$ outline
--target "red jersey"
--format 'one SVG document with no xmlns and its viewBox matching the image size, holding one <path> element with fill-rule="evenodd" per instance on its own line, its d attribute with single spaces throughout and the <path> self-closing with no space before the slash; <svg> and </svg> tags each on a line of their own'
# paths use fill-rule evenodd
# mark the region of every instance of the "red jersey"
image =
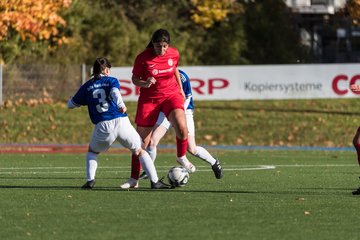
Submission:
<svg viewBox="0 0 360 240">
<path fill-rule="evenodd" d="M 175 71 L 178 65 L 179 59 L 179 53 L 177 49 L 169 46 L 166 52 L 163 56 L 156 55 L 151 47 L 146 49 L 136 57 L 132 72 L 134 76 L 138 77 L 143 80 L 145 80 L 149 77 L 153 76 L 156 80 L 156 83 L 150 86 L 150 88 L 140 88 L 140 93 L 143 97 L 154 98 L 160 98 L 168 96 L 174 94 L 175 90 L 181 92 L 175 76 Z"/>
</svg>

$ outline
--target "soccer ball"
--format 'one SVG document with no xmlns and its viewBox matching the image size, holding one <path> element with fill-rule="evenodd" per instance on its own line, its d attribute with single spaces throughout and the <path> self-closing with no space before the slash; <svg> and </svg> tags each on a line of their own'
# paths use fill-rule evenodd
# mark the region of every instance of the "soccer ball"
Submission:
<svg viewBox="0 0 360 240">
<path fill-rule="evenodd" d="M 177 167 L 172 167 L 169 171 L 167 177 L 169 182 L 171 186 L 176 187 L 180 187 L 185 186 L 188 182 L 190 175 L 189 177 L 189 173 L 184 167 L 180 166 L 175 166 Z"/>
</svg>

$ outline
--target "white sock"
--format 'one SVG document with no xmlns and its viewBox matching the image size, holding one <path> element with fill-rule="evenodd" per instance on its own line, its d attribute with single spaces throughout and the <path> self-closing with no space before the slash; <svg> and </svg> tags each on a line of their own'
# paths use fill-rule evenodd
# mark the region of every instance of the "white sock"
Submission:
<svg viewBox="0 0 360 240">
<path fill-rule="evenodd" d="M 216 161 L 216 159 L 212 157 L 212 156 L 205 148 L 198 146 L 196 146 L 196 153 L 193 155 L 207 162 L 211 165 L 214 165 Z"/>
<path fill-rule="evenodd" d="M 97 161 L 97 154 L 96 154 L 92 152 L 87 152 L 86 159 L 86 167 L 87 181 L 91 181 L 95 179 L 95 176 L 98 164 Z"/>
<path fill-rule="evenodd" d="M 148 147 L 146 150 L 150 156 L 153 162 L 155 162 L 155 161 L 157 154 L 157 147 Z"/>
<path fill-rule="evenodd" d="M 156 169 L 152 160 L 148 153 L 145 150 L 143 154 L 139 156 L 139 159 L 142 165 L 142 166 L 146 173 L 148 177 L 151 181 L 155 183 L 159 181 L 158 176 L 156 170 Z"/>
<path fill-rule="evenodd" d="M 178 162 L 182 163 L 186 165 L 190 162 L 189 161 L 186 156 L 187 155 L 183 155 L 185 156 L 177 157 Z"/>
</svg>

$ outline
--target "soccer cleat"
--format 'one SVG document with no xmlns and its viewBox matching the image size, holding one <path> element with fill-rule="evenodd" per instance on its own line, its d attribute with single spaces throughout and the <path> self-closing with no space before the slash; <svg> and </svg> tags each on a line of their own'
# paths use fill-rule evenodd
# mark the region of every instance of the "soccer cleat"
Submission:
<svg viewBox="0 0 360 240">
<path fill-rule="evenodd" d="M 221 179 L 223 175 L 222 167 L 221 166 L 219 161 L 217 159 L 214 165 L 212 165 L 212 169 L 214 173 L 216 178 L 219 179 Z"/>
<path fill-rule="evenodd" d="M 95 184 L 95 180 L 90 180 L 92 181 L 88 181 L 80 188 L 83 189 L 89 189 L 89 190 L 93 188 Z"/>
<path fill-rule="evenodd" d="M 144 171 L 140 174 L 139 179 L 148 179 L 148 177 L 145 171 Z"/>
<path fill-rule="evenodd" d="M 138 188 L 139 184 L 138 186 L 138 180 L 137 180 L 133 178 L 129 178 L 126 182 L 121 185 L 120 184 L 120 188 L 125 189 L 134 188 Z"/>
<path fill-rule="evenodd" d="M 353 195 L 360 195 L 360 186 L 358 189 L 352 192 Z"/>
<path fill-rule="evenodd" d="M 177 159 L 177 162 L 181 165 L 190 173 L 194 173 L 196 171 L 196 167 L 188 160 L 187 159 L 185 160 Z"/>
<path fill-rule="evenodd" d="M 155 183 L 151 181 L 151 189 L 172 189 L 173 187 L 171 185 L 167 184 L 162 181 L 164 179 L 159 179 L 161 180 L 157 180 L 159 181 Z"/>
</svg>

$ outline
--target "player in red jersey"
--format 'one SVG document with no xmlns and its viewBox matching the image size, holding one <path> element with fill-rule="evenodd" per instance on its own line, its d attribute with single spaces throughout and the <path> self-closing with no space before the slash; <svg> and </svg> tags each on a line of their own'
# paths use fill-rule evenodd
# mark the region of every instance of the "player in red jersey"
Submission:
<svg viewBox="0 0 360 240">
<path fill-rule="evenodd" d="M 353 139 L 353 143 L 354 147 L 356 150 L 357 155 L 357 159 L 360 166 L 360 126 L 357 130 Z M 354 84 L 350 86 L 350 89 L 355 92 L 360 92 L 360 85 Z M 360 186 L 358 189 L 352 192 L 353 195 L 360 195 Z"/>
<path fill-rule="evenodd" d="M 184 110 L 184 98 L 177 68 L 180 56 L 177 49 L 169 46 L 170 40 L 170 35 L 168 31 L 164 29 L 158 29 L 153 34 L 151 40 L 145 50 L 136 57 L 132 72 L 132 81 L 135 85 L 140 87 L 140 95 L 138 100 L 137 111 L 135 121 L 137 125 L 137 130 L 144 142 L 144 148 L 148 147 L 153 129 L 160 112 L 164 113 L 174 128 L 176 134 L 177 162 L 183 166 L 190 172 L 195 172 L 195 166 L 187 159 L 186 155 L 188 140 L 188 132 Z M 131 172 L 131 178 L 120 187 L 124 188 L 136 188 L 139 174 L 139 170 Z M 135 155 L 132 155 L 132 169 L 140 169 L 139 165 L 140 163 Z"/>
</svg>

